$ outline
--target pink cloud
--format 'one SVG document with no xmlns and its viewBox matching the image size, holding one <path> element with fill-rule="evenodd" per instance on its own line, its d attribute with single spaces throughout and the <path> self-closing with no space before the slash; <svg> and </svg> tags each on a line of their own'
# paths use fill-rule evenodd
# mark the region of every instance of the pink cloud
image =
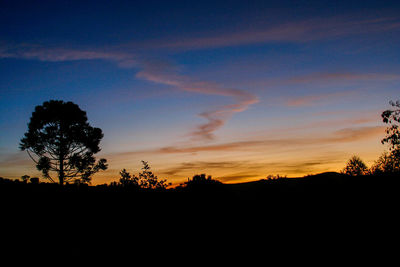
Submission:
<svg viewBox="0 0 400 267">
<path fill-rule="evenodd" d="M 200 125 L 191 133 L 191 137 L 203 139 L 213 139 L 215 131 L 224 125 L 227 120 L 234 114 L 246 110 L 249 106 L 258 102 L 257 97 L 245 91 L 237 89 L 223 87 L 216 83 L 201 81 L 197 81 L 191 78 L 179 74 L 175 66 L 164 62 L 154 62 L 146 60 L 137 60 L 134 54 L 119 52 L 107 52 L 94 50 L 55 48 L 49 48 L 32 45 L 21 45 L 14 47 L 0 47 L 0 58 L 15 58 L 35 60 L 51 62 L 58 62 L 82 60 L 93 60 L 98 59 L 112 61 L 117 63 L 119 67 L 137 67 L 142 69 L 136 75 L 136 77 L 157 83 L 173 86 L 184 91 L 204 94 L 226 96 L 234 99 L 235 103 L 230 105 L 225 105 L 215 109 L 202 112 L 199 116 L 206 119 L 208 122 Z"/>
<path fill-rule="evenodd" d="M 47 47 L 30 44 L 22 44 L 24 45 L 8 46 L 4 46 L 0 47 L 0 58 L 13 58 L 51 62 L 77 61 L 78 60 L 106 60 L 116 62 L 119 67 L 131 67 L 136 66 L 136 60 L 133 54 L 118 52 L 106 51 L 91 49 L 71 49 L 59 47 Z"/>
<path fill-rule="evenodd" d="M 190 135 L 195 139 L 210 140 L 214 138 L 214 132 L 223 126 L 225 123 L 233 114 L 245 111 L 249 106 L 258 102 L 258 98 L 252 94 L 243 90 L 222 87 L 218 84 L 212 82 L 196 81 L 189 77 L 178 74 L 176 68 L 166 63 L 144 62 L 142 70 L 135 76 L 153 82 L 173 86 L 183 91 L 192 92 L 203 94 L 226 96 L 234 99 L 235 103 L 233 104 L 220 106 L 219 108 L 206 111 L 199 114 L 200 117 L 205 118 L 207 122 L 198 126 Z"/>
<path fill-rule="evenodd" d="M 329 73 L 313 73 L 305 75 L 293 77 L 287 80 L 288 83 L 292 83 L 296 84 L 301 83 L 329 82 L 346 81 L 383 81 L 400 80 L 400 74 L 380 73 L 363 73 L 341 72 L 331 72 Z"/>
<path fill-rule="evenodd" d="M 110 156 L 115 157 L 121 156 L 124 158 L 134 155 L 151 154 L 174 154 L 197 153 L 207 152 L 209 153 L 225 151 L 274 151 L 275 149 L 279 150 L 296 149 L 313 146 L 327 145 L 341 143 L 348 143 L 371 139 L 383 136 L 385 132 L 385 126 L 361 126 L 359 127 L 352 127 L 335 130 L 328 135 L 320 136 L 313 136 L 294 138 L 259 139 L 257 140 L 237 141 L 233 142 L 207 145 L 187 146 L 169 146 L 156 149 L 138 151 L 120 152 Z"/>
<path fill-rule="evenodd" d="M 299 97 L 295 97 L 290 99 L 286 101 L 287 106 L 294 107 L 298 107 L 314 105 L 316 102 L 320 102 L 341 98 L 355 93 L 355 91 L 344 91 L 346 92 L 328 93 L 324 94 L 310 95 Z"/>
<path fill-rule="evenodd" d="M 397 18 L 360 19 L 347 17 L 331 17 L 329 18 L 317 18 L 291 22 L 275 25 L 267 25 L 254 29 L 242 28 L 241 30 L 220 32 L 217 34 L 197 34 L 196 37 L 182 37 L 178 39 L 173 39 L 146 41 L 146 45 L 142 44 L 136 44 L 137 47 L 145 46 L 150 49 L 161 49 L 159 48 L 191 50 L 235 46 L 254 44 L 259 43 L 282 42 L 306 42 L 327 39 L 337 38 L 345 36 L 361 34 L 370 34 L 398 30 L 400 29 L 400 23 Z"/>
</svg>

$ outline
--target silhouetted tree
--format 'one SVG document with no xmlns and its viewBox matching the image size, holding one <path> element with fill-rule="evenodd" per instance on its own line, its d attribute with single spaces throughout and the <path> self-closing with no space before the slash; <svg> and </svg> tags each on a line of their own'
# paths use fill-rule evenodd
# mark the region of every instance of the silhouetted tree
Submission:
<svg viewBox="0 0 400 267">
<path fill-rule="evenodd" d="M 273 180 L 284 179 L 288 177 L 286 175 L 282 175 L 284 176 L 278 174 L 276 176 L 274 175 L 268 175 L 265 180 Z"/>
<path fill-rule="evenodd" d="M 342 171 L 343 174 L 354 176 L 364 175 L 368 173 L 368 169 L 364 162 L 357 156 L 353 156 L 347 163 L 345 167 Z"/>
<path fill-rule="evenodd" d="M 29 180 L 30 176 L 28 175 L 25 175 L 21 176 L 22 181 L 25 183 L 27 183 Z"/>
<path fill-rule="evenodd" d="M 165 189 L 172 183 L 167 183 L 167 179 L 159 180 L 157 176 L 150 170 L 151 168 L 147 161 L 142 161 L 143 166 L 142 171 L 137 176 L 133 174 L 132 175 L 125 169 L 120 170 L 120 178 L 119 182 L 114 185 L 119 186 L 132 188 L 151 189 Z"/>
<path fill-rule="evenodd" d="M 372 174 L 391 173 L 400 171 L 399 164 L 399 155 L 394 154 L 399 150 L 394 150 L 396 151 L 391 151 L 390 153 L 386 152 L 383 153 L 374 163 L 370 170 Z"/>
<path fill-rule="evenodd" d="M 388 143 L 390 146 L 390 156 L 391 162 L 390 160 L 391 167 L 393 171 L 399 171 L 400 169 L 400 111 L 400 101 L 398 100 L 395 102 L 391 101 L 389 102 L 393 109 L 386 110 L 382 114 L 383 122 L 391 125 L 386 130 L 386 138 L 382 139 L 382 143 Z"/>
<path fill-rule="evenodd" d="M 20 142 L 20 150 L 25 150 L 35 163 L 38 170 L 42 171 L 43 176 L 53 182 L 56 181 L 51 177 L 50 172 L 55 172 L 58 177 L 59 184 L 63 185 L 65 182 L 77 179 L 85 182 L 89 182 L 93 174 L 101 170 L 107 170 L 106 159 L 101 159 L 96 162 L 94 154 L 100 151 L 99 143 L 103 136 L 102 129 L 91 127 L 87 120 L 86 112 L 81 110 L 78 105 L 71 102 L 65 102 L 57 100 L 51 100 L 43 103 L 41 106 L 36 106 L 28 125 L 28 130 Z"/>
<path fill-rule="evenodd" d="M 400 128 L 399 130 L 400 122 L 400 102 L 399 100 L 395 102 L 391 101 L 389 102 L 392 107 L 394 107 L 394 109 L 390 109 L 385 111 L 381 114 L 384 123 L 391 124 L 389 125 L 391 126 L 386 129 L 386 136 L 383 140 L 382 138 L 382 143 L 389 143 L 390 145 L 390 149 L 393 150 L 400 150 Z"/>
<path fill-rule="evenodd" d="M 218 188 L 222 185 L 223 185 L 220 181 L 213 179 L 211 175 L 207 176 L 205 175 L 207 174 L 196 174 L 198 175 L 194 175 L 192 179 L 188 179 L 188 181 L 184 183 L 183 188 L 185 187 L 188 189 L 202 190 L 205 189 L 205 190 L 214 188 Z"/>
<path fill-rule="evenodd" d="M 121 177 L 119 181 L 120 185 L 121 185 L 124 187 L 139 187 L 139 178 L 134 175 L 131 175 L 126 169 L 122 169 L 124 170 L 120 171 L 120 177 Z"/>
<path fill-rule="evenodd" d="M 142 161 L 143 167 L 142 166 L 142 171 L 139 175 L 139 184 L 141 188 L 148 189 L 164 189 L 169 185 L 166 180 L 158 180 L 158 177 L 151 171 L 149 170 L 151 169 L 147 161 Z"/>
</svg>

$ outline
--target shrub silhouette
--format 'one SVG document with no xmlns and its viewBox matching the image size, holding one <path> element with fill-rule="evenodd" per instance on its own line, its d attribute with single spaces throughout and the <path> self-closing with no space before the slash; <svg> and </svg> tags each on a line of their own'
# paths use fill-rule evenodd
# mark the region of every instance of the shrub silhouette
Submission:
<svg viewBox="0 0 400 267">
<path fill-rule="evenodd" d="M 342 173 L 347 174 L 345 175 L 356 176 L 364 175 L 368 174 L 368 169 L 364 162 L 357 156 L 353 156 L 347 163 L 345 167 L 342 171 Z"/>
<path fill-rule="evenodd" d="M 30 177 L 29 175 L 25 175 L 21 176 L 21 178 L 24 183 L 27 183 L 29 181 Z"/>
<path fill-rule="evenodd" d="M 151 170 L 150 172 L 151 167 L 149 166 L 148 162 L 144 161 L 142 161 L 143 167 L 142 166 L 142 171 L 139 175 L 139 184 L 141 188 L 150 189 L 165 189 L 169 184 L 168 184 L 166 179 L 162 180 L 158 180 L 158 178 Z"/>
<path fill-rule="evenodd" d="M 399 162 L 400 156 L 400 155 L 397 154 L 399 150 L 393 150 L 395 151 L 388 152 L 384 152 L 374 163 L 371 168 L 370 172 L 373 174 L 391 173 L 400 172 Z"/>
<path fill-rule="evenodd" d="M 394 107 L 394 109 L 390 109 L 383 112 L 381 115 L 384 123 L 391 124 L 389 125 L 391 126 L 386 129 L 386 136 L 383 140 L 382 138 L 382 143 L 389 143 L 390 145 L 391 150 L 399 150 L 400 148 L 400 128 L 399 130 L 400 122 L 400 102 L 399 100 L 395 102 L 391 101 L 389 102 L 392 107 Z"/>
<path fill-rule="evenodd" d="M 383 144 L 388 143 L 390 146 L 390 154 L 388 158 L 386 169 L 387 172 L 400 172 L 400 128 L 399 130 L 400 124 L 400 102 L 399 100 L 395 102 L 391 101 L 389 102 L 393 109 L 385 110 L 381 115 L 384 123 L 391 125 L 386 129 L 386 137 L 381 141 Z"/>
<path fill-rule="evenodd" d="M 120 171 L 120 178 L 119 182 L 121 186 L 128 188 L 139 188 L 139 178 L 134 175 L 131 175 L 126 169 L 122 169 L 124 170 Z"/>
<path fill-rule="evenodd" d="M 275 175 L 269 175 L 264 179 L 261 180 L 273 180 L 284 179 L 288 177 L 286 175 L 282 175 L 279 174 Z"/>
<path fill-rule="evenodd" d="M 194 175 L 192 179 L 188 179 L 188 181 L 183 184 L 182 187 L 191 190 L 202 190 L 217 189 L 222 187 L 220 186 L 224 184 L 223 183 L 217 180 L 213 179 L 211 175 L 210 175 L 206 177 L 206 174 L 196 174 L 198 175 Z"/>
<path fill-rule="evenodd" d="M 165 189 L 171 184 L 165 179 L 160 181 L 157 176 L 150 170 L 151 168 L 147 161 L 142 161 L 143 166 L 142 168 L 142 172 L 137 175 L 139 176 L 132 175 L 124 169 L 120 171 L 120 177 L 119 184 L 123 187 L 149 189 L 153 190 L 155 189 L 159 190 L 161 189 Z"/>
<path fill-rule="evenodd" d="M 101 170 L 107 169 L 106 160 L 101 158 L 97 163 L 94 154 L 100 151 L 99 143 L 103 136 L 102 129 L 91 127 L 87 121 L 86 112 L 81 110 L 78 105 L 71 102 L 65 102 L 57 100 L 51 100 L 40 106 L 36 106 L 28 125 L 28 130 L 20 142 L 20 149 L 27 152 L 28 154 L 35 163 L 38 170 L 42 171 L 43 175 L 51 181 L 56 182 L 50 174 L 50 172 L 56 172 L 59 184 L 62 185 L 66 182 L 78 179 L 84 182 L 89 182 L 93 174 Z"/>
</svg>

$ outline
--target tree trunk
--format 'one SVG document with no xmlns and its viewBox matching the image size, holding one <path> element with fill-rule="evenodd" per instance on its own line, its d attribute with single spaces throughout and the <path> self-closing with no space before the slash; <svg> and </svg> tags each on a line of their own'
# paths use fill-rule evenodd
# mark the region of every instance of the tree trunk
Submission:
<svg viewBox="0 0 400 267">
<path fill-rule="evenodd" d="M 60 160 L 59 169 L 59 184 L 62 185 L 63 185 L 64 181 L 64 174 L 65 176 L 64 171 L 63 160 L 64 160 L 61 154 L 60 157 L 59 162 Z"/>
<path fill-rule="evenodd" d="M 65 173 L 64 172 L 64 155 L 66 154 L 64 146 L 65 142 L 64 143 L 63 129 L 64 131 L 63 126 L 61 122 L 59 122 L 59 125 L 58 125 L 60 133 L 59 134 L 60 138 L 59 136 L 59 182 L 61 186 L 64 184 Z"/>
</svg>

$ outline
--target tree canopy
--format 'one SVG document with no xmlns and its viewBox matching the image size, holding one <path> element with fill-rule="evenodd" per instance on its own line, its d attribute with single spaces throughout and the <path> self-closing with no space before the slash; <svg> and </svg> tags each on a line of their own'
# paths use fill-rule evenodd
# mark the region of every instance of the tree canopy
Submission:
<svg viewBox="0 0 400 267">
<path fill-rule="evenodd" d="M 131 175 L 125 168 L 120 171 L 120 177 L 119 184 L 124 187 L 129 188 L 154 189 L 159 190 L 166 189 L 170 184 L 164 179 L 160 179 L 152 172 L 150 167 L 147 161 L 141 161 L 143 165 L 142 170 L 137 176 L 134 174 Z"/>
<path fill-rule="evenodd" d="M 362 159 L 357 156 L 353 156 L 347 163 L 345 167 L 342 171 L 342 173 L 349 175 L 354 176 L 364 175 L 368 173 L 368 169 L 364 162 L 363 163 Z"/>
<path fill-rule="evenodd" d="M 79 106 L 71 102 L 66 102 L 59 100 L 51 100 L 43 103 L 42 105 L 36 106 L 28 125 L 28 130 L 24 135 L 20 142 L 20 149 L 27 152 L 28 154 L 35 163 L 38 170 L 42 171 L 43 175 L 51 181 L 55 182 L 52 172 L 58 176 L 58 181 L 61 185 L 68 181 L 75 180 L 80 180 L 84 182 L 89 182 L 93 174 L 101 170 L 107 169 L 106 159 L 101 159 L 96 162 L 94 155 L 100 151 L 100 142 L 103 137 L 102 129 L 91 127 L 88 122 L 86 112 L 80 109 Z"/>
<path fill-rule="evenodd" d="M 384 123 L 386 123 L 390 125 L 386 130 L 386 136 L 383 140 L 382 138 L 382 143 L 388 143 L 390 146 L 391 150 L 400 150 L 400 128 L 399 130 L 400 124 L 400 100 L 395 101 L 397 102 L 391 101 L 389 102 L 393 109 L 389 109 L 383 112 L 381 115 Z"/>
<path fill-rule="evenodd" d="M 395 101 L 397 102 L 391 101 L 389 102 L 392 107 L 392 109 L 385 110 L 381 115 L 384 123 L 389 124 L 389 126 L 386 130 L 386 137 L 381 141 L 383 144 L 388 143 L 390 146 L 390 153 L 387 155 L 385 167 L 383 169 L 387 172 L 399 172 L 400 168 L 400 100 Z"/>
</svg>

